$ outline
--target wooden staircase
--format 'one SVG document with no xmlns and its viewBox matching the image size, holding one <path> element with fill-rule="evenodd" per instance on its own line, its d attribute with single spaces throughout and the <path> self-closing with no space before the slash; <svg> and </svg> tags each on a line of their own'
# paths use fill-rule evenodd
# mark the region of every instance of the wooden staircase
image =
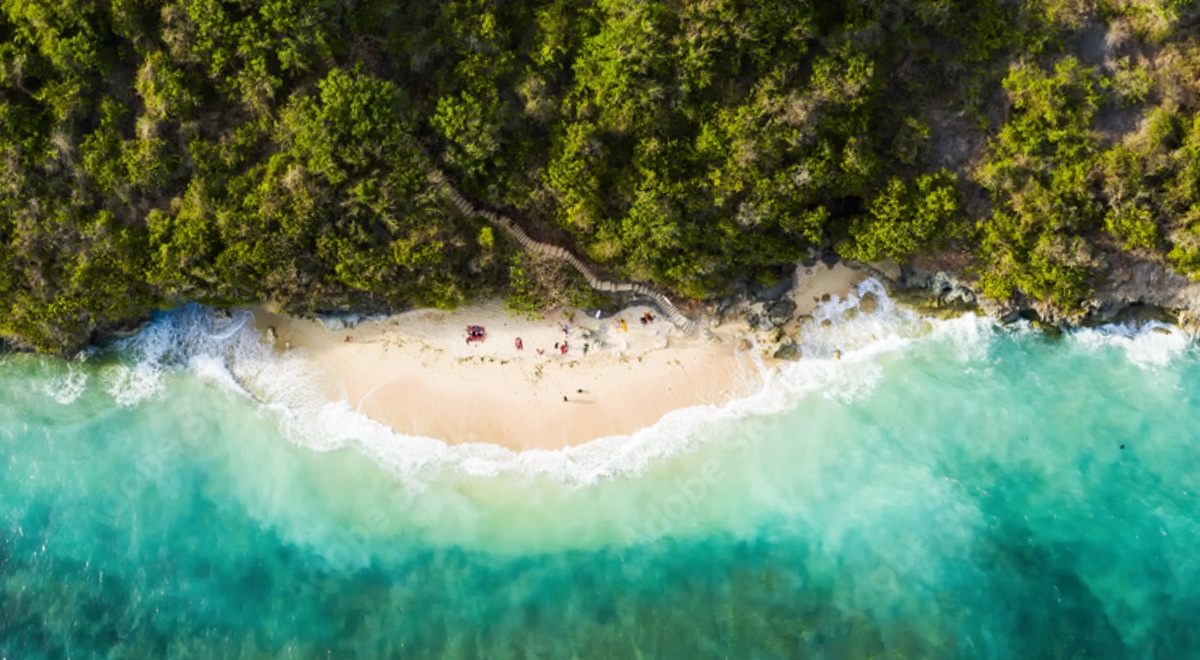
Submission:
<svg viewBox="0 0 1200 660">
<path fill-rule="evenodd" d="M 642 283 L 608 281 L 598 277 L 589 265 L 562 247 L 536 241 L 509 218 L 489 210 L 479 210 L 466 200 L 447 179 L 443 172 L 435 168 L 428 176 L 429 181 L 462 213 L 469 217 L 481 216 L 491 224 L 505 230 L 525 251 L 567 262 L 579 272 L 593 289 L 603 292 L 616 293 L 632 293 L 650 299 L 673 324 L 689 336 L 697 329 L 695 322 L 683 315 L 666 296 Z"/>
</svg>

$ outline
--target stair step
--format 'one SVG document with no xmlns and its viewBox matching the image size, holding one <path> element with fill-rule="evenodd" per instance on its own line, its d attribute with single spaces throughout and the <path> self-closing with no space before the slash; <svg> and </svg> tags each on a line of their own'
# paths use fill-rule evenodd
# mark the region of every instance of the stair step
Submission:
<svg viewBox="0 0 1200 660">
<path fill-rule="evenodd" d="M 508 231 L 523 248 L 530 252 L 552 257 L 566 262 L 576 269 L 594 289 L 612 292 L 631 292 L 649 297 L 665 312 L 669 320 L 687 335 L 694 334 L 696 324 L 685 316 L 664 296 L 641 283 L 611 282 L 598 278 L 584 262 L 562 247 L 538 242 L 532 239 L 513 221 L 492 211 L 480 211 L 474 207 L 454 188 L 441 170 L 435 169 L 426 176 L 452 204 L 463 214 L 469 216 L 482 216 L 492 224 L 497 225 Z"/>
</svg>

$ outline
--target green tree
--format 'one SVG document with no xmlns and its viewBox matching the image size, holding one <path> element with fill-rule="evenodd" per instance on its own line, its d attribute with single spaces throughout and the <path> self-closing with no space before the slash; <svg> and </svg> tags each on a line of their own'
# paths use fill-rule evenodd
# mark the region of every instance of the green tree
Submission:
<svg viewBox="0 0 1200 660">
<path fill-rule="evenodd" d="M 862 261 L 876 261 L 887 258 L 901 263 L 914 254 L 932 249 L 949 239 L 961 236 L 963 213 L 961 196 L 954 175 L 944 170 L 937 174 L 924 174 L 907 183 L 898 178 L 890 179 L 887 186 L 869 202 L 867 214 L 856 218 L 851 228 L 851 239 L 839 247 L 839 252 L 845 257 Z"/>
</svg>

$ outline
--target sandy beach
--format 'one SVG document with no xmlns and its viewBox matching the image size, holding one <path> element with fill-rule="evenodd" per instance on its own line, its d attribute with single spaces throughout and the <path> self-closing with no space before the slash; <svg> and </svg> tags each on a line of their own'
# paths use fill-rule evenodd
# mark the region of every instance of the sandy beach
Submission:
<svg viewBox="0 0 1200 660">
<path fill-rule="evenodd" d="M 516 450 L 561 448 L 608 436 L 629 433 L 652 424 L 674 409 L 722 403 L 757 388 L 762 371 L 774 362 L 757 347 L 767 344 L 767 334 L 752 330 L 736 315 L 720 323 L 705 318 L 692 336 L 686 336 L 649 307 L 633 305 L 610 317 L 590 318 L 580 310 L 567 310 L 536 319 L 510 313 L 499 300 L 450 311 L 416 310 L 338 330 L 329 329 L 317 320 L 274 314 L 262 308 L 252 308 L 259 330 L 274 329 L 277 351 L 291 351 L 314 362 L 321 377 L 319 396 L 347 401 L 352 408 L 402 434 L 434 437 L 450 443 L 491 442 Z M 792 292 L 797 317 L 809 313 L 824 294 L 842 297 L 864 276 L 843 266 L 799 268 Z M 486 328 L 486 340 L 467 342 L 469 324 Z M 640 320 L 648 311 L 656 318 L 645 325 Z M 801 331 L 794 320 L 784 331 Z"/>
</svg>

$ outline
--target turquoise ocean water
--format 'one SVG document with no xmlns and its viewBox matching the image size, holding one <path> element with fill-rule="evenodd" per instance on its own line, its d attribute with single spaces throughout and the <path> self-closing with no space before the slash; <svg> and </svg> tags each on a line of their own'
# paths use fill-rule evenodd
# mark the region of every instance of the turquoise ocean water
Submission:
<svg viewBox="0 0 1200 660">
<path fill-rule="evenodd" d="M 221 321 L 196 306 L 163 316 L 138 337 L 69 362 L 22 355 L 0 356 L 0 658 L 465 657 L 640 657 L 1183 658 L 1200 656 L 1200 358 L 1191 339 L 1166 326 L 1113 327 L 1073 332 L 1058 340 L 972 318 L 932 322 L 883 304 L 875 314 L 858 314 L 853 299 L 825 304 L 805 342 L 806 359 L 771 372 L 760 392 L 727 405 L 673 413 L 652 429 L 562 452 L 514 454 L 486 445 L 453 449 L 432 440 L 396 436 L 339 406 L 310 400 L 303 360 L 269 353 L 241 317 Z"/>
</svg>

